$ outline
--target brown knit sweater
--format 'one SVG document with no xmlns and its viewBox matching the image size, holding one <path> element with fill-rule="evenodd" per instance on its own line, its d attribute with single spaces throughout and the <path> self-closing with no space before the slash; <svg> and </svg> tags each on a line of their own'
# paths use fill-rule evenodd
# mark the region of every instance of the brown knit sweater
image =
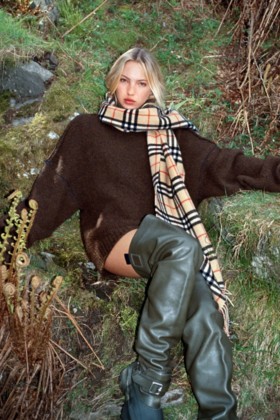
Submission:
<svg viewBox="0 0 280 420">
<path fill-rule="evenodd" d="M 154 213 L 153 201 L 154 195 L 147 152 L 146 133 L 124 133 L 99 121 L 97 115 L 79 115 L 69 124 L 53 152 L 33 185 L 29 198 L 34 198 L 39 203 L 39 209 L 29 237 L 28 246 L 38 240 L 48 237 L 57 227 L 79 209 L 81 233 L 85 249 L 89 258 L 101 272 L 105 260 L 113 246 L 124 234 L 138 226 L 144 215 Z M 273 192 L 280 192 L 280 157 L 269 157 L 264 160 L 245 156 L 238 150 L 221 149 L 212 142 L 187 129 L 176 129 L 175 133 L 181 148 L 186 174 L 186 185 L 196 207 L 204 198 L 232 194 L 242 189 L 260 189 Z"/>
</svg>

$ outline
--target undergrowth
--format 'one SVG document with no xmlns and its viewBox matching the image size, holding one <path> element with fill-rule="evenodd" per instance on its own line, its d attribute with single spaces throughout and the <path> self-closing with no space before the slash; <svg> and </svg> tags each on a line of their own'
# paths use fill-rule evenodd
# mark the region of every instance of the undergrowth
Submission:
<svg viewBox="0 0 280 420">
<path fill-rule="evenodd" d="M 75 0 L 58 0 L 60 19 L 58 26 L 50 27 L 47 39 L 40 37 L 36 16 L 12 17 L 0 9 L 1 37 L 0 41 L 2 65 L 35 56 L 39 58 L 45 51 L 51 51 L 57 56 L 59 64 L 55 72 L 55 79 L 45 93 L 42 103 L 37 104 L 33 121 L 21 127 L 11 127 L 9 117 L 10 95 L 2 94 L 0 100 L 0 117 L 2 125 L 0 130 L 1 208 L 5 206 L 4 196 L 9 189 L 16 187 L 27 193 L 39 169 L 55 143 L 48 135 L 52 130 L 59 135 L 75 112 L 96 112 L 106 91 L 104 77 L 112 62 L 124 51 L 136 45 L 152 50 L 162 66 L 167 86 L 166 103 L 174 105 L 197 125 L 201 133 L 219 142 L 220 146 L 241 147 L 248 154 L 252 154 L 252 138 L 255 152 L 265 154 L 279 150 L 278 137 L 273 130 L 271 140 L 260 147 L 269 123 L 266 115 L 255 115 L 249 134 L 244 128 L 232 139 L 230 129 L 240 104 L 238 96 L 229 89 L 227 72 L 238 57 L 235 53 L 233 31 L 234 21 L 228 19 L 222 20 L 226 9 L 214 7 L 218 2 L 187 2 L 174 0 L 133 2 L 121 0 L 80 2 Z M 134 334 L 147 283 L 143 280 L 101 278 L 92 267 L 88 267 L 80 237 L 77 214 L 61 226 L 52 237 L 35 245 L 29 252 L 31 259 L 30 266 L 47 279 L 49 274 L 63 275 L 64 282 L 61 288 L 62 299 L 67 303 L 69 311 L 77 317 L 83 331 L 105 366 L 104 372 L 92 365 L 93 359 L 70 321 L 66 328 L 57 315 L 54 328 L 60 337 L 61 345 L 71 350 L 83 365 L 75 366 L 68 378 L 65 400 L 64 417 L 68 419 L 72 412 L 87 413 L 91 410 L 105 409 L 110 401 L 120 406 L 122 398 L 118 385 L 118 374 L 135 356 L 133 349 Z M 234 384 L 239 400 L 239 413 L 243 419 L 267 419 L 279 417 L 279 323 L 277 314 L 279 294 L 279 276 L 270 281 L 254 272 L 252 261 L 256 252 L 263 252 L 264 247 L 279 246 L 279 198 L 277 194 L 247 193 L 225 200 L 219 217 L 208 222 L 209 231 L 217 245 L 234 305 L 231 309 L 235 369 Z M 175 367 L 172 389 L 184 389 L 184 403 L 164 409 L 167 419 L 195 419 L 196 406 L 183 366 L 181 345 L 174 350 Z M 269 255 L 277 268 L 278 255 Z M 23 116 L 28 116 L 34 109 L 21 110 Z"/>
<path fill-rule="evenodd" d="M 280 355 L 279 348 L 280 344 L 278 306 L 280 291 L 279 277 L 280 273 L 279 260 L 279 232 L 280 226 L 279 203 L 279 194 L 266 194 L 262 192 L 243 192 L 233 197 L 212 200 L 201 207 L 201 213 L 205 220 L 209 233 L 217 247 L 217 251 L 222 263 L 224 275 L 233 305 L 229 305 L 231 321 L 231 337 L 233 344 L 235 369 L 234 373 L 233 386 L 238 398 L 239 415 L 243 419 L 255 419 L 256 412 L 261 419 L 270 419 L 278 416 L 280 407 L 279 394 L 280 364 Z M 255 265 L 259 258 L 262 263 L 261 269 L 257 270 Z"/>
<path fill-rule="evenodd" d="M 4 63 L 4 60 L 8 60 L 12 62 L 16 61 L 19 62 L 43 53 L 43 52 L 48 46 L 47 42 L 42 39 L 39 33 L 33 31 L 29 32 L 20 18 L 19 19 L 13 18 L 8 14 L 4 10 L 0 9 L 0 22 L 1 26 L 0 49 L 0 62 Z"/>
</svg>

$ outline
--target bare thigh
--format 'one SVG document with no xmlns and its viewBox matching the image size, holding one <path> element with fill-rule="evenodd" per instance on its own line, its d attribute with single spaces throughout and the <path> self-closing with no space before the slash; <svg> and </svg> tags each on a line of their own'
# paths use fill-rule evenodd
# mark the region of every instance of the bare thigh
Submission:
<svg viewBox="0 0 280 420">
<path fill-rule="evenodd" d="M 131 241 L 137 230 L 136 229 L 129 232 L 122 237 L 115 245 L 108 256 L 105 262 L 104 268 L 108 271 L 114 274 L 126 277 L 134 277 L 138 278 L 140 277 L 135 271 L 132 266 L 126 263 L 124 256 L 125 253 L 128 253 Z"/>
</svg>

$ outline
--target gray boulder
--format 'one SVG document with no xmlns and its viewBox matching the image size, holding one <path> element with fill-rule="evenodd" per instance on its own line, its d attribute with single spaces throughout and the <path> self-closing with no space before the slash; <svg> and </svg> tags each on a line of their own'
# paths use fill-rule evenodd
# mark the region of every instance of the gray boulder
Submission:
<svg viewBox="0 0 280 420">
<path fill-rule="evenodd" d="M 25 70 L 30 73 L 35 73 L 40 76 L 40 78 L 44 81 L 42 82 L 47 82 L 51 80 L 53 77 L 53 73 L 40 65 L 36 62 L 35 61 L 31 61 L 27 63 L 26 63 L 20 67 L 21 69 Z"/>
<path fill-rule="evenodd" d="M 22 99 L 35 98 L 42 97 L 45 91 L 45 82 L 50 80 L 54 75 L 49 71 L 40 66 L 38 63 L 31 61 L 31 62 L 15 67 L 6 67 L 0 70 L 0 92 L 7 91 L 11 92 L 17 99 Z"/>
</svg>

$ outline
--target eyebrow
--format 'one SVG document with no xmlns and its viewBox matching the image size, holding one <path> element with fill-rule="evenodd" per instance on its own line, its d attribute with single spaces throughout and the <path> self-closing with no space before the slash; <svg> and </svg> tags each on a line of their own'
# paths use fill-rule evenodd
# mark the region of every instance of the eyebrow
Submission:
<svg viewBox="0 0 280 420">
<path fill-rule="evenodd" d="M 147 79 L 134 79 L 135 81 L 139 81 L 148 82 Z M 127 76 L 123 74 L 122 73 L 120 77 L 123 77 L 129 80 L 133 80 L 131 79 Z"/>
</svg>

